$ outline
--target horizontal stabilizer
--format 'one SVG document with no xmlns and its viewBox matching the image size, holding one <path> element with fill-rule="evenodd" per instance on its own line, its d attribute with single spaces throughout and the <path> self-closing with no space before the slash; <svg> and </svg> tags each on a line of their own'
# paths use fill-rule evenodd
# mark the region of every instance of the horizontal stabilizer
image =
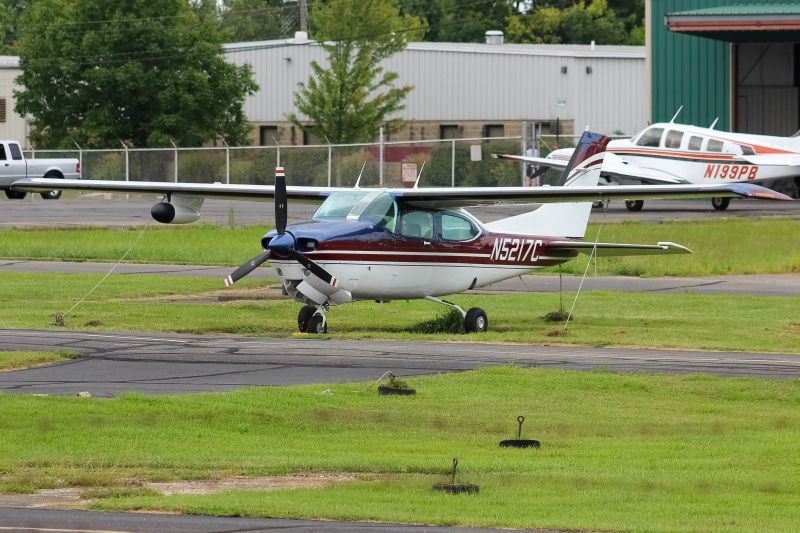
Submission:
<svg viewBox="0 0 800 533">
<path fill-rule="evenodd" d="M 660 242 L 656 245 L 629 244 L 617 243 L 602 243 L 567 241 L 550 242 L 547 246 L 548 250 L 554 250 L 573 251 L 585 254 L 591 254 L 593 249 L 596 249 L 596 256 L 601 257 L 622 256 L 645 255 L 680 254 L 692 254 L 691 250 L 681 245 L 670 242 Z"/>
</svg>

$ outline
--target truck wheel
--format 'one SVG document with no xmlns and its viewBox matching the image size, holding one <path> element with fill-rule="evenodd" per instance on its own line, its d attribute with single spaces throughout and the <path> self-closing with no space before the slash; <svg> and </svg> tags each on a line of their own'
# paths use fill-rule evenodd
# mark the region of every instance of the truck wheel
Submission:
<svg viewBox="0 0 800 533">
<path fill-rule="evenodd" d="M 26 193 L 24 192 L 14 191 L 6 188 L 5 193 L 8 199 L 14 200 L 19 199 L 19 200 L 23 199 L 26 195 Z"/>
<path fill-rule="evenodd" d="M 62 190 L 54 190 L 56 191 L 51 191 L 40 193 L 43 199 L 51 200 L 55 200 L 59 198 L 62 194 Z M 53 179 L 63 179 L 63 176 L 57 173 L 51 172 L 45 174 L 44 178 Z"/>
</svg>

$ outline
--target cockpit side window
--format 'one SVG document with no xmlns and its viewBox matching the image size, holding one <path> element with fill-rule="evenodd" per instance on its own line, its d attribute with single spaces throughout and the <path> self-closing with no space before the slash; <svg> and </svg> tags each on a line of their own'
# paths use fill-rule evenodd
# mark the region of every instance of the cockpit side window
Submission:
<svg viewBox="0 0 800 533">
<path fill-rule="evenodd" d="M 339 191 L 331 194 L 323 203 L 312 217 L 314 219 L 325 217 L 345 218 L 360 200 L 369 194 L 369 191 Z"/>
<path fill-rule="evenodd" d="M 662 136 L 664 132 L 664 128 L 650 128 L 641 135 L 641 137 L 637 140 L 636 145 L 640 146 L 657 147 L 660 145 L 660 141 Z"/>
<path fill-rule="evenodd" d="M 667 133 L 665 140 L 665 147 L 668 148 L 679 149 L 681 145 L 683 134 L 684 133 L 680 131 L 670 130 Z"/>
<path fill-rule="evenodd" d="M 373 200 L 360 215 L 359 219 L 364 220 L 368 220 L 376 223 L 388 231 L 393 233 L 396 229 L 397 209 L 397 205 L 392 196 L 388 193 L 383 193 Z"/>
<path fill-rule="evenodd" d="M 464 218 L 447 214 L 442 214 L 441 220 L 442 228 L 442 239 L 456 241 L 466 241 L 471 239 L 478 235 L 479 231 L 470 221 Z"/>
<path fill-rule="evenodd" d="M 401 232 L 403 236 L 432 239 L 434 231 L 434 216 L 432 212 L 416 211 L 410 211 L 403 214 L 402 219 L 402 225 Z"/>
</svg>

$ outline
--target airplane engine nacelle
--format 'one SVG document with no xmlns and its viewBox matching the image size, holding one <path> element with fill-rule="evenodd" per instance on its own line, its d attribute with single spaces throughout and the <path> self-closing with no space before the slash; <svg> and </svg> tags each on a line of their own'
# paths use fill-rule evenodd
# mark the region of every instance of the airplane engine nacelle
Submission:
<svg viewBox="0 0 800 533">
<path fill-rule="evenodd" d="M 197 221 L 200 217 L 200 209 L 203 203 L 203 198 L 194 198 L 182 197 L 178 195 L 173 195 L 170 201 L 157 204 L 151 209 L 151 215 L 153 219 L 161 223 L 168 224 L 185 224 Z"/>
</svg>

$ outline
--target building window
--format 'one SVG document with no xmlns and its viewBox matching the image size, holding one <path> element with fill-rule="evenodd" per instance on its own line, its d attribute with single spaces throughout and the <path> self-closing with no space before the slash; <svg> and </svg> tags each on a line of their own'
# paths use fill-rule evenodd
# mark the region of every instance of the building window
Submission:
<svg viewBox="0 0 800 533">
<path fill-rule="evenodd" d="M 489 138 L 504 137 L 504 125 L 486 125 L 484 129 L 485 129 L 485 137 Z"/>
<path fill-rule="evenodd" d="M 458 125 L 440 125 L 440 139 L 458 139 Z"/>
<path fill-rule="evenodd" d="M 303 145 L 320 145 L 324 144 L 318 136 L 312 133 L 304 131 L 303 134 Z"/>
<path fill-rule="evenodd" d="M 0 98 L 0 123 L 5 123 L 6 121 L 6 101 L 8 101 L 4 98 Z"/>
<path fill-rule="evenodd" d="M 261 126 L 259 132 L 259 146 L 273 146 L 276 144 L 278 137 L 278 126 Z"/>
</svg>

